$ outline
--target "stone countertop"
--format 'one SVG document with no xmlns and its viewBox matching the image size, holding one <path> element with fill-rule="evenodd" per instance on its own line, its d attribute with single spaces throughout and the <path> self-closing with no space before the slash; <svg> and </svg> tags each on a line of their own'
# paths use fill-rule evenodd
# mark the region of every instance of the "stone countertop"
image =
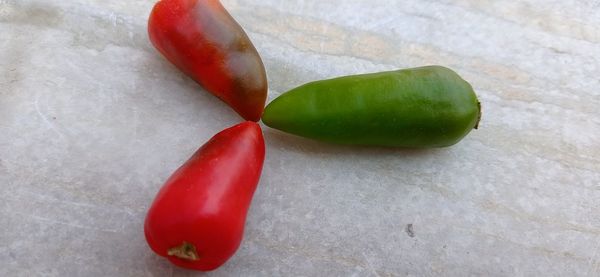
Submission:
<svg viewBox="0 0 600 277">
<path fill-rule="evenodd" d="M 474 86 L 484 107 L 482 127 L 451 148 L 421 151 L 337 146 L 316 142 L 265 129 L 268 150 L 264 172 L 248 216 L 244 241 L 234 257 L 210 276 L 600 276 L 600 27 L 600 0 L 528 1 L 459 0 L 421 1 L 358 0 L 338 1 L 223 0 L 224 4 L 246 30 L 264 59 L 270 84 L 270 100 L 289 89 L 309 81 L 337 76 L 435 64 L 452 67 Z M 153 1 L 87 0 L 0 0 L 0 276 L 191 276 L 197 273 L 176 268 L 150 251 L 142 235 L 145 212 L 164 180 L 213 134 L 241 120 L 233 111 L 166 62 L 149 44 L 145 27 Z"/>
</svg>

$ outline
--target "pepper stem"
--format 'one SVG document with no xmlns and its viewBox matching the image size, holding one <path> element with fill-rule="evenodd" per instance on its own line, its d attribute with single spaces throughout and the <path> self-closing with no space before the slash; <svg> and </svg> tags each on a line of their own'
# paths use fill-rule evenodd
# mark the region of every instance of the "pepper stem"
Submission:
<svg viewBox="0 0 600 277">
<path fill-rule="evenodd" d="M 476 124 L 474 128 L 474 129 L 478 129 L 481 119 L 482 115 L 482 110 L 481 103 L 479 102 L 477 103 L 478 107 L 478 116 Z"/>
<path fill-rule="evenodd" d="M 180 246 L 177 246 L 169 249 L 167 253 L 169 256 L 173 256 L 186 260 L 194 261 L 199 260 L 199 256 L 197 252 L 196 248 L 193 244 L 184 241 Z"/>
</svg>

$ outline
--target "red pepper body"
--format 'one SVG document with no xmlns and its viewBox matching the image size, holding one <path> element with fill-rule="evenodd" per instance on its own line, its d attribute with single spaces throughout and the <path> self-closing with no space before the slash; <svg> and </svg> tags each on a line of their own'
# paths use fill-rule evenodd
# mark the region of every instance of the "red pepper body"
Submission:
<svg viewBox="0 0 600 277">
<path fill-rule="evenodd" d="M 169 259 L 172 263 L 185 268 L 206 271 L 215 269 L 223 264 L 235 253 L 242 239 L 246 215 L 259 180 L 263 165 L 265 153 L 265 146 L 261 128 L 258 124 L 249 121 L 237 125 L 218 133 L 205 144 L 183 165 L 172 175 L 158 193 L 148 212 L 145 222 L 145 234 L 147 242 L 154 252 Z"/>
<path fill-rule="evenodd" d="M 259 120 L 265 105 L 267 94 L 267 83 L 265 69 L 259 54 L 242 28 L 225 9 L 218 0 L 161 0 L 155 6 L 150 16 L 148 24 L 149 37 L 154 46 L 171 62 L 186 74 L 195 80 L 207 90 L 227 103 L 245 119 L 255 121 Z"/>
</svg>

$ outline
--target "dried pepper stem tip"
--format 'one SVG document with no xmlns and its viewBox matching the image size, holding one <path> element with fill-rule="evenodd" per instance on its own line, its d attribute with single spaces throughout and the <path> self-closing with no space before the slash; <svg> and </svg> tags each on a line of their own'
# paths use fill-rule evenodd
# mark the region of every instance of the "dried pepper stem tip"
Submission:
<svg viewBox="0 0 600 277">
<path fill-rule="evenodd" d="M 196 261 L 199 260 L 199 256 L 197 252 L 196 248 L 193 244 L 184 241 L 180 246 L 174 247 L 168 250 L 167 254 L 170 256 L 174 256 L 183 259 L 192 261 Z"/>
</svg>

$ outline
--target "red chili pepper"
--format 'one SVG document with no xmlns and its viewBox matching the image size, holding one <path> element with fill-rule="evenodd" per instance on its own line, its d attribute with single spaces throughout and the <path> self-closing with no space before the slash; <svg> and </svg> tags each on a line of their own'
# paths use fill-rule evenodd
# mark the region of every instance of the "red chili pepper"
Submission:
<svg viewBox="0 0 600 277">
<path fill-rule="evenodd" d="M 145 236 L 149 245 L 158 255 L 166 257 L 174 264 L 185 268 L 206 271 L 215 269 L 222 265 L 235 253 L 242 239 L 246 215 L 261 174 L 265 153 L 265 146 L 261 128 L 258 124 L 249 121 L 229 128 L 217 134 L 205 144 L 183 165 L 172 175 L 158 193 L 147 215 L 145 223 Z"/>
<path fill-rule="evenodd" d="M 207 90 L 227 103 L 245 119 L 255 121 L 259 120 L 265 105 L 267 94 L 267 83 L 265 69 L 259 54 L 242 28 L 225 9 L 218 0 L 161 0 L 155 6 L 149 18 L 148 29 L 151 42 L 166 58 Z"/>
</svg>

